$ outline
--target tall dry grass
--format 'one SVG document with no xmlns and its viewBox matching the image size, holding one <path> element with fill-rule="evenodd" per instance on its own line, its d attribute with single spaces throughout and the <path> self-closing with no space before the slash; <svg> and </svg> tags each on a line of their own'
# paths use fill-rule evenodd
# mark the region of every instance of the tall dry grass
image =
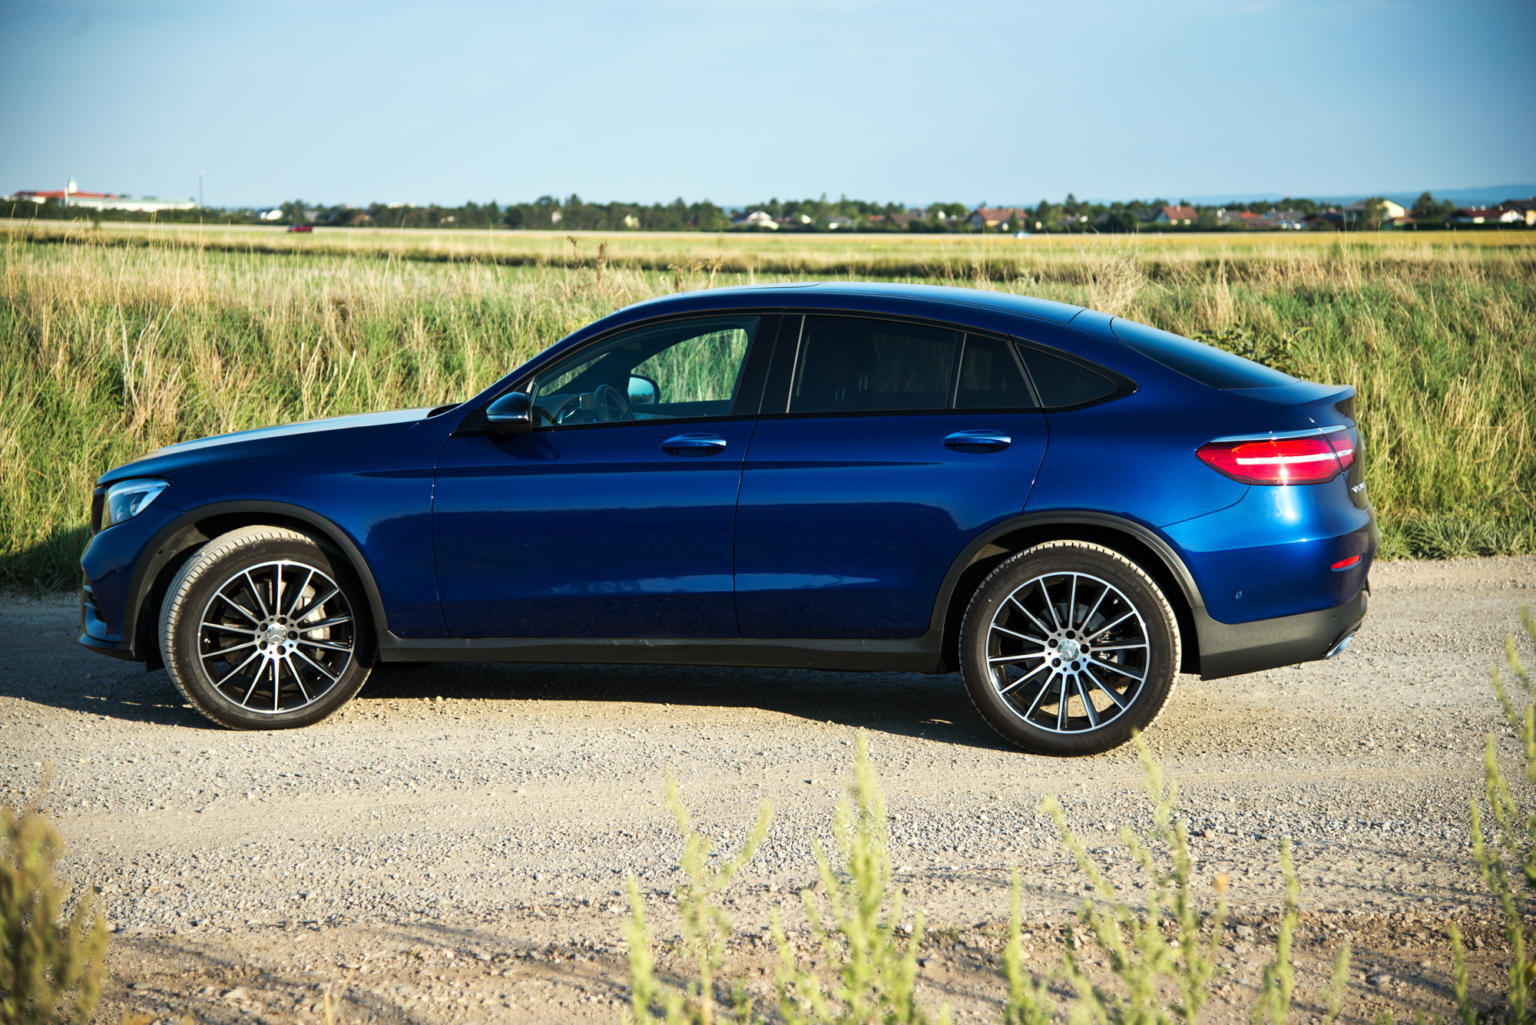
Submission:
<svg viewBox="0 0 1536 1025">
<path fill-rule="evenodd" d="M 1259 339 L 1261 350 L 1304 377 L 1355 384 L 1360 392 L 1369 488 L 1381 514 L 1389 555 L 1536 551 L 1536 459 L 1532 423 L 1536 418 L 1536 246 L 1497 237 L 1210 239 L 787 238 L 510 236 L 505 233 L 325 233 L 296 240 L 258 229 L 164 230 L 12 225 L 0 234 L 0 583 L 58 588 L 75 580 L 92 480 L 104 469 L 176 440 L 224 431 L 363 410 L 433 404 L 470 395 L 567 332 L 630 302 L 681 289 L 767 280 L 875 277 L 996 289 L 1079 303 L 1187 334 Z"/>
</svg>

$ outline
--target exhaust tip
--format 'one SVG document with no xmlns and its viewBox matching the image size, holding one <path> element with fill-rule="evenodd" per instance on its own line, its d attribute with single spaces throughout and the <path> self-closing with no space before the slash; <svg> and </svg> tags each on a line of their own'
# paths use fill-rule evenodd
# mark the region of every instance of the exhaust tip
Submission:
<svg viewBox="0 0 1536 1025">
<path fill-rule="evenodd" d="M 1343 653 L 1349 646 L 1357 632 L 1357 628 L 1351 630 L 1338 640 L 1325 656 L 1326 659 L 1331 659 L 1336 657 Z"/>
</svg>

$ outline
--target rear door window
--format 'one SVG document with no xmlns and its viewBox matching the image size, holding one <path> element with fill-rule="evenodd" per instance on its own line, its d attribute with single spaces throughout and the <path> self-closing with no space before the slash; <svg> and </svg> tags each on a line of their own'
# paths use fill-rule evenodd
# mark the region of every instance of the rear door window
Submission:
<svg viewBox="0 0 1536 1025">
<path fill-rule="evenodd" d="M 940 410 L 946 408 L 960 343 L 960 333 L 950 329 L 866 318 L 806 315 L 788 409 L 790 413 L 841 413 Z"/>
<path fill-rule="evenodd" d="M 954 406 L 959 409 L 1028 410 L 1037 408 L 1010 344 L 999 339 L 968 334 L 965 342 L 957 384 Z"/>
</svg>

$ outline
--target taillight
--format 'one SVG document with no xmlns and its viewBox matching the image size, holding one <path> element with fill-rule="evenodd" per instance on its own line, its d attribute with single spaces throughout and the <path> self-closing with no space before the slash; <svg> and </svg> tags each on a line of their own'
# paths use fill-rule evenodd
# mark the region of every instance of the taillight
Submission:
<svg viewBox="0 0 1536 1025">
<path fill-rule="evenodd" d="M 1329 480 L 1349 467 L 1354 461 L 1354 444 L 1351 431 L 1339 430 L 1334 432 L 1285 437 L 1260 437 L 1212 441 L 1196 450 L 1200 459 L 1224 475 L 1243 483 L 1270 485 L 1317 483 Z"/>
<path fill-rule="evenodd" d="M 1325 435 L 1338 458 L 1341 468 L 1347 470 L 1354 463 L 1356 446 L 1354 439 L 1354 431 L 1341 431 Z"/>
</svg>

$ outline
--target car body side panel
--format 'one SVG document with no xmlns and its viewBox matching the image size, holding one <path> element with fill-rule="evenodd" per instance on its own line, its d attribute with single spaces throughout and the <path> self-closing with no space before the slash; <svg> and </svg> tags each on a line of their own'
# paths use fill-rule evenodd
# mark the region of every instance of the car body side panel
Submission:
<svg viewBox="0 0 1536 1025">
<path fill-rule="evenodd" d="M 122 611 L 108 614 L 108 595 L 96 593 L 106 617 L 120 621 L 136 615 L 135 604 L 149 585 L 138 565 L 155 553 L 140 549 L 151 537 L 138 535 L 166 513 L 176 510 L 187 525 L 210 517 L 223 522 L 262 522 L 262 517 L 293 519 L 285 510 L 304 510 L 311 521 L 327 524 L 354 548 L 375 584 L 387 628 L 401 635 L 430 637 L 444 634 L 433 566 L 430 533 L 432 470 L 443 436 L 439 422 L 366 423 L 329 432 L 317 429 L 252 435 L 238 445 L 173 447 L 114 471 L 111 479 L 164 476 L 173 484 L 137 518 L 101 531 L 93 538 L 81 561 L 87 575 L 111 588 L 113 579 L 133 577 L 134 587 L 121 590 Z"/>
<path fill-rule="evenodd" d="M 1099 406 L 1047 413 L 1053 439 L 1029 506 L 1033 513 L 1058 509 L 1094 509 L 1160 527 L 1229 506 L 1242 499 L 1249 487 L 1213 472 L 1194 455 L 1196 449 L 1213 435 L 1201 412 L 1144 389 L 1134 394 Z"/>
<path fill-rule="evenodd" d="M 1252 487 L 1241 503 L 1164 528 L 1168 536 L 1183 551 L 1193 573 L 1201 582 L 1208 613 L 1219 623 L 1240 623 L 1326 609 L 1352 600 L 1362 589 L 1380 539 L 1372 509 L 1353 506 L 1348 495 L 1348 482 L 1343 474 L 1321 484 Z M 1360 561 L 1343 571 L 1330 569 L 1334 563 L 1359 555 Z"/>
<path fill-rule="evenodd" d="M 759 424 L 748 454 L 737 518 L 735 545 L 736 603 L 743 637 L 910 638 L 928 632 L 934 599 L 955 556 L 983 529 L 1022 512 L 1046 447 L 1046 420 L 1040 413 L 966 413 L 765 417 Z M 958 452 L 944 446 L 946 435 L 967 429 L 993 429 L 1013 439 L 1001 452 Z"/>
<path fill-rule="evenodd" d="M 731 536 L 742 463 L 754 423 L 744 419 L 719 421 L 654 421 L 542 430 L 504 441 L 481 435 L 454 437 L 445 445 L 439 467 L 433 516 L 438 576 L 449 634 L 456 637 L 733 637 L 737 634 L 731 582 Z M 662 447 L 671 437 L 704 433 L 725 441 L 722 452 L 696 456 L 667 454 Z"/>
</svg>

